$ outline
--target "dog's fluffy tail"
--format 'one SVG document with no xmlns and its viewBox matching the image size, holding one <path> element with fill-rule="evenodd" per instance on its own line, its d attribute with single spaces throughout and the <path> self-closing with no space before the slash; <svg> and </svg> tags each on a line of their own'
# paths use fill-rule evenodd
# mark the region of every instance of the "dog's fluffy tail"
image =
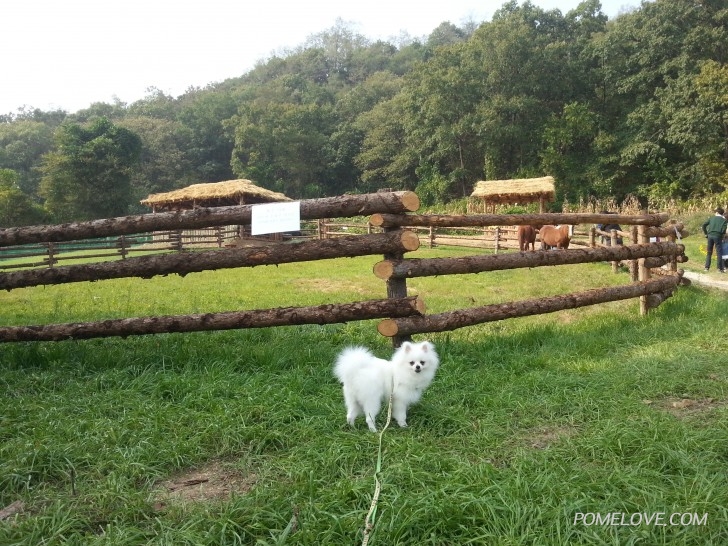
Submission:
<svg viewBox="0 0 728 546">
<path fill-rule="evenodd" d="M 338 356 L 334 368 L 334 374 L 342 383 L 346 383 L 348 379 L 353 373 L 372 362 L 375 357 L 368 349 L 358 346 L 346 347 Z"/>
</svg>

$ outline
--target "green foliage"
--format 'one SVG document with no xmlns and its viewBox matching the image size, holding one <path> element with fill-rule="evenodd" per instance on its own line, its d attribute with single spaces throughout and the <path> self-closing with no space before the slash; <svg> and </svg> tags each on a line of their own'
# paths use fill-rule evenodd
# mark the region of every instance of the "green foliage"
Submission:
<svg viewBox="0 0 728 546">
<path fill-rule="evenodd" d="M 142 145 L 138 165 L 132 170 L 130 179 L 131 197 L 130 210 L 140 213 L 150 211 L 140 206 L 138 202 L 153 193 L 165 192 L 198 182 L 191 174 L 193 162 L 190 157 L 192 146 L 192 137 L 191 130 L 180 122 L 152 117 L 142 116 L 138 117 L 127 117 L 119 122 L 119 125 L 139 136 Z"/>
<path fill-rule="evenodd" d="M 587 104 L 574 102 L 565 105 L 560 115 L 553 115 L 544 128 L 544 149 L 541 162 L 545 172 L 559 180 L 561 197 L 571 200 L 577 200 L 589 191 L 596 193 L 598 186 L 594 183 L 598 176 L 598 167 L 587 163 L 590 159 L 595 157 L 593 146 L 598 133 L 598 115 L 590 110 Z"/>
<path fill-rule="evenodd" d="M 191 166 L 181 165 L 181 170 L 185 171 L 185 176 L 191 183 L 228 180 L 234 178 L 230 162 L 233 146 L 233 135 L 225 126 L 225 122 L 235 115 L 238 109 L 238 99 L 230 92 L 222 90 L 214 93 L 207 91 L 191 90 L 183 97 L 179 106 L 180 110 L 174 120 L 182 124 L 181 132 L 185 137 L 184 147 L 179 146 Z M 178 182 L 178 188 L 186 185 Z"/>
<path fill-rule="evenodd" d="M 14 170 L 18 175 L 17 185 L 22 191 L 30 196 L 34 196 L 37 192 L 40 182 L 40 176 L 37 167 L 41 160 L 42 156 L 53 149 L 53 133 L 55 129 L 54 124 L 28 119 L 21 119 L 11 123 L 0 123 L 0 168 Z"/>
<path fill-rule="evenodd" d="M 696 77 L 706 61 L 717 61 L 725 56 L 720 45 L 728 38 L 719 5 L 711 3 L 700 5 L 688 0 L 678 0 L 673 2 L 659 2 L 646 4 L 640 9 L 620 18 L 608 37 L 609 44 L 601 53 L 605 66 L 606 85 L 613 85 L 621 113 L 616 119 L 621 119 L 620 170 L 617 191 L 629 192 L 641 185 L 678 181 L 681 196 L 694 195 L 712 191 L 716 186 L 711 180 L 696 169 L 696 159 L 706 147 L 702 143 L 704 135 L 714 135 L 719 125 L 711 114 L 710 101 L 699 101 L 695 83 Z M 708 136 L 709 146 L 715 145 Z"/>
<path fill-rule="evenodd" d="M 40 192 L 46 200 L 45 207 L 57 222 L 112 217 L 126 214 L 131 201 L 130 171 L 137 161 L 142 147 L 140 137 L 127 129 L 116 126 L 105 118 L 99 118 L 86 127 L 72 123 L 62 125 L 56 135 L 58 149 L 45 155 L 42 167 L 43 175 Z"/>
<path fill-rule="evenodd" d="M 307 198 L 322 195 L 322 185 L 327 182 L 332 156 L 328 135 L 333 121 L 331 107 L 327 105 L 307 104 L 271 104 L 260 106 L 250 106 L 238 115 L 232 163 L 233 170 L 237 176 L 258 181 L 267 181 L 263 184 L 274 190 L 283 192 L 292 197 Z"/>
<path fill-rule="evenodd" d="M 30 197 L 20 189 L 18 182 L 20 177 L 16 172 L 9 169 L 0 169 L 0 228 L 37 224 L 42 222 L 45 218 L 45 214 L 42 208 L 33 202 Z"/>
<path fill-rule="evenodd" d="M 403 123 L 405 107 L 404 97 L 400 93 L 389 100 L 383 101 L 374 106 L 371 111 L 364 113 L 357 119 L 356 124 L 364 133 L 361 149 L 354 159 L 355 165 L 361 170 L 362 188 L 370 191 L 380 187 L 390 187 L 400 190 L 413 188 L 412 181 L 416 179 L 415 171 L 418 164 L 418 157 L 411 148 L 402 145 L 406 138 L 406 129 Z"/>
<path fill-rule="evenodd" d="M 449 187 L 448 180 L 431 165 L 424 165 L 417 169 L 418 177 L 420 181 L 415 190 L 423 206 L 430 206 L 439 202 L 445 202 Z"/>
</svg>

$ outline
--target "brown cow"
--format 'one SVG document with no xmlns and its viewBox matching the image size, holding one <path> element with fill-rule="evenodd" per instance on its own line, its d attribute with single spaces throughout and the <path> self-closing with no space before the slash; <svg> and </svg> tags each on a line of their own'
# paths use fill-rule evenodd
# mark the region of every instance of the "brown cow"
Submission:
<svg viewBox="0 0 728 546">
<path fill-rule="evenodd" d="M 518 228 L 517 233 L 520 251 L 527 251 L 530 243 L 531 247 L 531 250 L 535 250 L 535 242 L 538 231 L 538 229 L 533 226 L 529 225 L 519 225 Z"/>
<path fill-rule="evenodd" d="M 569 233 L 570 231 L 570 226 L 566 225 L 555 226 L 553 225 L 546 225 L 541 228 L 539 232 L 541 243 L 541 249 L 544 250 L 548 248 L 568 249 L 571 237 Z"/>
</svg>

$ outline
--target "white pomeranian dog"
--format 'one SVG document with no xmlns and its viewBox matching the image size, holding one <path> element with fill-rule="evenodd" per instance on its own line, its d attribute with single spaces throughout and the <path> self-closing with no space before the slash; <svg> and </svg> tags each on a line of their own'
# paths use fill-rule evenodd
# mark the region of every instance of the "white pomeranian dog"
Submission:
<svg viewBox="0 0 728 546">
<path fill-rule="evenodd" d="M 389 361 L 374 356 L 368 349 L 358 346 L 345 348 L 338 356 L 334 368 L 334 374 L 342 383 L 348 423 L 353 426 L 357 417 L 363 414 L 371 431 L 376 432 L 375 420 L 381 408 L 383 402 L 387 403 L 392 394 L 392 415 L 401 427 L 407 427 L 406 416 L 408 408 L 420 399 L 424 390 L 429 386 L 439 365 L 439 359 L 433 344 L 427 341 L 417 343 L 405 342 L 399 347 Z"/>
</svg>

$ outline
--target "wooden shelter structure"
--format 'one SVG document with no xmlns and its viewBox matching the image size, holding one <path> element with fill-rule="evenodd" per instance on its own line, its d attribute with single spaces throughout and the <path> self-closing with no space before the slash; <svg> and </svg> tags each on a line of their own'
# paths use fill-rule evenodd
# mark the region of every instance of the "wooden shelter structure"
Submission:
<svg viewBox="0 0 728 546">
<path fill-rule="evenodd" d="M 180 189 L 164 193 L 150 194 L 147 198 L 140 201 L 142 205 L 149 206 L 153 212 L 188 210 L 200 207 L 213 207 L 287 201 L 292 200 L 281 193 L 273 191 L 257 186 L 247 179 L 237 179 L 228 181 L 196 184 Z"/>
<path fill-rule="evenodd" d="M 555 193 L 554 177 L 548 176 L 538 178 L 478 181 L 470 197 L 483 202 L 483 213 L 495 213 L 495 205 L 510 204 L 523 204 L 539 202 L 539 213 L 545 212 L 545 203 L 554 201 Z"/>
</svg>

